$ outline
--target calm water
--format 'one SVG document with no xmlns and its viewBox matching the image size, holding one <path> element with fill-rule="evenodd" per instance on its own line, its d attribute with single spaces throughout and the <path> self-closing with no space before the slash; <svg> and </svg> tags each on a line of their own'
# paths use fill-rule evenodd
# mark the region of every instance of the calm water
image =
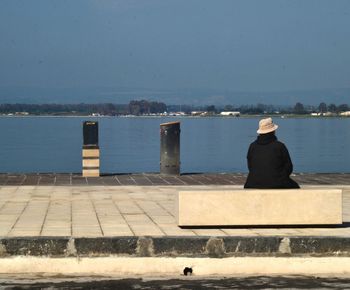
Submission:
<svg viewBox="0 0 350 290">
<path fill-rule="evenodd" d="M 246 163 L 246 154 L 249 144 L 255 139 L 257 126 L 259 119 L 253 118 L 146 118 L 121 118 L 111 117 L 95 118 L 61 117 L 1 117 L 0 122 L 1 137 L 0 154 L 0 172 L 81 172 L 82 122 L 86 120 L 98 120 L 100 126 L 101 172 L 108 173 L 159 172 L 159 124 L 175 120 L 181 120 L 181 172 L 247 172 Z M 284 119 L 276 118 L 274 122 L 280 125 L 277 135 L 279 139 L 287 145 L 294 164 L 294 172 L 350 172 L 350 118 L 344 119 Z"/>
</svg>

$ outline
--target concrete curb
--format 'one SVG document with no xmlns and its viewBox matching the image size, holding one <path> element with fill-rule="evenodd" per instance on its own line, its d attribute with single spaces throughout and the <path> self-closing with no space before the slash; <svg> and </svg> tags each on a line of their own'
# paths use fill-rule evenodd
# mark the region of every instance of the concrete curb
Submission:
<svg viewBox="0 0 350 290">
<path fill-rule="evenodd" d="M 24 237 L 0 238 L 0 258 L 4 258 L 14 256 L 35 256 L 58 257 L 106 257 L 110 256 L 133 257 L 181 257 L 202 258 L 206 257 L 215 258 L 240 257 L 333 257 L 350 257 L 350 238 L 344 237 L 281 237 L 283 236 L 253 237 L 240 236 L 234 237 L 119 237 L 87 238 L 57 237 Z"/>
<path fill-rule="evenodd" d="M 216 258 L 199 258 L 179 257 L 175 258 L 163 257 L 120 257 L 116 256 L 106 257 L 69 257 L 63 258 L 20 256 L 18 257 L 2 258 L 0 265 L 0 273 L 8 275 L 39 275 L 48 277 L 48 275 L 73 276 L 80 276 L 117 277 L 156 276 L 164 278 L 177 276 L 178 277 L 184 276 L 184 270 L 189 267 L 193 270 L 192 275 L 196 277 L 220 276 L 245 275 L 337 275 L 350 275 L 350 257 L 238 257 Z"/>
</svg>

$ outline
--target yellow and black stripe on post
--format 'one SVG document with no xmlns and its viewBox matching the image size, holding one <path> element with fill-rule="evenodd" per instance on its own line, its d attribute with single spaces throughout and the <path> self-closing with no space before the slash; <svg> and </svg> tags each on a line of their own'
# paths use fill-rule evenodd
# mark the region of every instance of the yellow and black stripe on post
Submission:
<svg viewBox="0 0 350 290">
<path fill-rule="evenodd" d="M 98 122 L 94 121 L 87 121 L 83 123 L 83 138 L 82 161 L 82 173 L 83 177 L 100 177 L 100 152 L 98 144 Z"/>
</svg>

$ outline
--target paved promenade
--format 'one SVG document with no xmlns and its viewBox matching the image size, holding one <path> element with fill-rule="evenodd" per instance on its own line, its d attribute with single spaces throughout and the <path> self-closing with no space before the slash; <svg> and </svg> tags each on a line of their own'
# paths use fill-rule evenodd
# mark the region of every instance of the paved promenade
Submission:
<svg viewBox="0 0 350 290">
<path fill-rule="evenodd" d="M 241 188 L 245 180 L 245 175 L 239 174 L 190 174 L 177 177 L 166 177 L 154 174 L 134 175 L 122 175 L 104 176 L 100 178 L 84 178 L 70 174 L 49 175 L 45 174 L 29 175 L 17 175 L 1 174 L 0 178 L 1 182 L 0 193 L 0 237 L 37 237 L 41 236 L 62 237 L 114 237 L 147 236 L 162 237 L 169 236 L 196 237 L 209 236 L 213 237 L 246 236 L 252 237 L 271 236 L 327 236 L 350 237 L 350 174 L 312 174 L 298 175 L 294 177 L 303 187 L 318 186 L 330 186 L 344 189 L 343 206 L 343 214 L 344 224 L 340 226 L 273 228 L 208 228 L 182 229 L 176 226 L 174 214 L 174 205 L 175 195 L 178 190 L 198 188 L 207 189 Z"/>
<path fill-rule="evenodd" d="M 97 178 L 86 178 L 81 176 L 81 174 L 40 174 L 0 174 L 0 186 L 7 185 L 57 185 L 61 186 L 76 185 L 105 185 L 110 186 L 133 185 L 149 186 L 170 185 L 243 185 L 246 179 L 246 174 L 238 174 L 240 173 L 230 174 L 225 173 L 219 174 L 183 174 L 180 176 L 164 176 L 157 174 L 129 174 L 103 175 Z M 328 174 L 306 174 L 301 173 L 292 175 L 298 183 L 306 185 L 350 185 L 350 173 L 340 174 L 342 173 Z"/>
</svg>

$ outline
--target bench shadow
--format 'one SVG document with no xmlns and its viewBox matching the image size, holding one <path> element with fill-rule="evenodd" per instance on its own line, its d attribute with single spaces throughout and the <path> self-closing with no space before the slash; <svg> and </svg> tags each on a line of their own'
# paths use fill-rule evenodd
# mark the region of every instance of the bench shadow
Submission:
<svg viewBox="0 0 350 290">
<path fill-rule="evenodd" d="M 337 225 L 329 225 L 325 224 L 319 225 L 321 224 L 313 225 L 250 225 L 228 226 L 215 225 L 211 226 L 178 226 L 182 229 L 219 229 L 217 228 L 224 229 L 260 229 L 258 228 L 266 229 L 287 228 L 305 229 L 310 228 L 327 228 L 331 229 L 340 228 L 346 228 L 350 227 L 350 222 L 344 222 L 344 223 Z"/>
</svg>

